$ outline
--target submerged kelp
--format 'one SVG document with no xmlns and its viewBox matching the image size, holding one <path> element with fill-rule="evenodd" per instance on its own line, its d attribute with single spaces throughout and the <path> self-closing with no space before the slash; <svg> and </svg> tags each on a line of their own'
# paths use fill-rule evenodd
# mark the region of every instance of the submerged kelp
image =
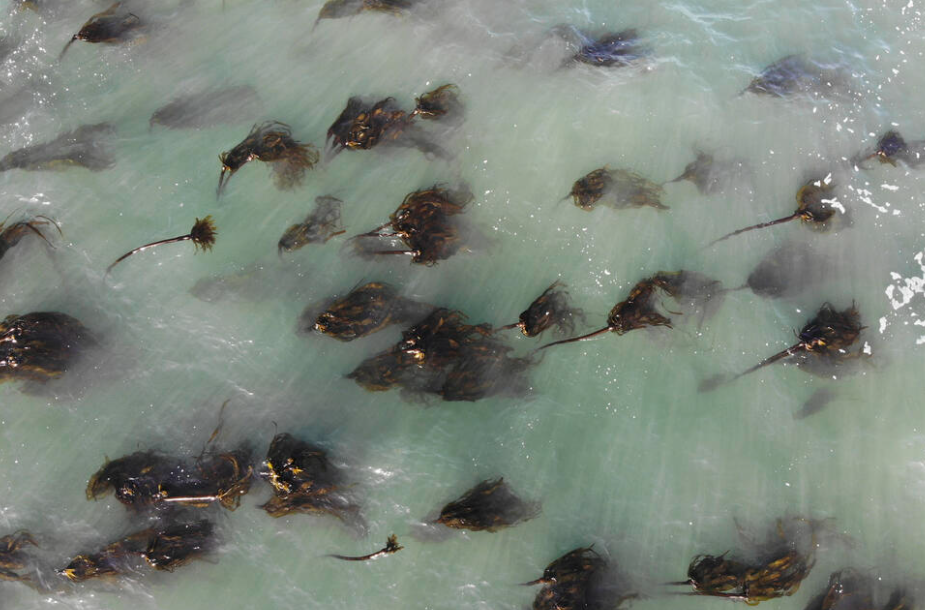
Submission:
<svg viewBox="0 0 925 610">
<path fill-rule="evenodd" d="M 244 140 L 235 146 L 230 151 L 222 152 L 219 156 L 222 166 L 216 194 L 221 195 L 226 184 L 241 167 L 253 160 L 258 160 L 272 165 L 276 186 L 281 189 L 291 189 L 301 184 L 307 171 L 313 168 L 319 160 L 319 154 L 312 145 L 296 141 L 291 134 L 291 128 L 286 124 L 276 121 L 267 121 L 259 125 L 255 124 Z"/>
<path fill-rule="evenodd" d="M 452 118 L 458 116 L 462 110 L 462 105 L 459 99 L 459 88 L 454 84 L 445 84 L 416 98 L 416 105 L 410 116 L 419 116 L 423 119 L 433 120 L 448 116 Z"/>
<path fill-rule="evenodd" d="M 491 480 L 483 480 L 456 500 L 445 505 L 441 510 L 436 522 L 452 529 L 463 529 L 473 531 L 485 531 L 494 532 L 532 518 L 538 514 L 539 508 L 537 504 L 525 502 L 514 493 L 502 478 Z"/>
<path fill-rule="evenodd" d="M 901 164 L 911 168 L 916 168 L 925 163 L 925 140 L 906 141 L 896 130 L 890 130 L 881 136 L 873 149 L 859 153 L 852 158 L 852 162 L 859 167 L 863 167 L 865 162 L 876 157 L 883 164 L 889 164 L 895 166 Z"/>
<path fill-rule="evenodd" d="M 584 64 L 599 67 L 617 68 L 628 66 L 650 53 L 641 43 L 638 32 L 634 29 L 628 29 L 617 32 L 607 32 L 597 35 L 589 33 L 574 26 L 564 24 L 553 27 L 550 32 L 565 40 L 569 47 L 570 55 L 563 65 Z"/>
<path fill-rule="evenodd" d="M 526 337 L 534 337 L 554 326 L 559 334 L 569 334 L 574 332 L 575 318 L 585 319 L 582 310 L 570 306 L 568 293 L 563 283 L 556 281 L 531 303 L 529 307 L 520 314 L 518 322 L 498 329 L 519 328 Z"/>
<path fill-rule="evenodd" d="M 348 341 L 367 336 L 385 328 L 390 325 L 407 323 L 419 320 L 432 310 L 432 306 L 417 303 L 401 296 L 395 288 L 382 282 L 371 282 L 355 288 L 343 297 L 332 302 L 319 314 L 315 315 L 315 308 L 310 306 L 301 315 L 299 327 L 301 332 L 308 332 L 313 330 L 343 341 Z"/>
<path fill-rule="evenodd" d="M 100 171 L 112 167 L 115 162 L 110 143 L 116 129 L 109 123 L 98 124 L 81 126 L 75 130 L 60 135 L 52 141 L 22 148 L 8 154 L 0 160 L 0 171 L 19 169 L 30 171 L 49 170 L 61 170 L 73 167 L 81 167 L 94 171 Z"/>
<path fill-rule="evenodd" d="M 151 128 L 156 125 L 171 129 L 193 129 L 240 121 L 242 116 L 246 122 L 256 113 L 260 106 L 260 99 L 255 88 L 247 85 L 234 86 L 181 95 L 154 111 L 149 122 Z"/>
<path fill-rule="evenodd" d="M 467 325 L 461 312 L 438 308 L 424 319 L 402 333 L 402 340 L 391 349 L 367 359 L 347 376 L 369 391 L 383 391 L 398 387 L 413 395 L 436 395 L 447 401 L 473 401 L 496 395 L 524 395 L 528 385 L 525 373 L 532 364 L 531 359 L 510 357 L 511 348 L 493 336 L 491 325 Z"/>
<path fill-rule="evenodd" d="M 321 9 L 316 20 L 316 25 L 323 19 L 335 19 L 353 16 L 367 11 L 397 15 L 401 15 L 416 5 L 421 0 L 327 0 Z"/>
<path fill-rule="evenodd" d="M 598 203 L 616 209 L 635 207 L 653 207 L 660 210 L 670 209 L 659 202 L 663 191 L 662 187 L 631 171 L 620 169 L 612 170 L 605 166 L 595 170 L 576 181 L 566 199 L 571 197 L 575 206 L 590 212 Z"/>
<path fill-rule="evenodd" d="M 96 339 L 80 321 L 66 314 L 55 312 L 36 312 L 23 315 L 9 315 L 0 324 L 0 383 L 11 380 L 23 380 L 42 383 L 62 376 L 75 365 L 81 353 L 97 344 Z"/>
<path fill-rule="evenodd" d="M 739 181 L 744 177 L 751 177 L 749 169 L 744 162 L 737 160 L 718 160 L 711 154 L 701 151 L 697 151 L 695 160 L 686 165 L 682 173 L 667 183 L 674 183 L 682 181 L 688 181 L 694 184 L 701 195 L 714 195 L 723 191 L 732 184 Z"/>
<path fill-rule="evenodd" d="M 313 243 L 325 243 L 335 236 L 345 233 L 341 225 L 341 209 L 342 201 L 332 196 L 320 196 L 315 198 L 316 206 L 301 223 L 290 225 L 283 234 L 278 243 L 278 253 L 291 252 Z"/>
<path fill-rule="evenodd" d="M 330 514 L 347 523 L 360 523 L 359 506 L 353 503 L 345 494 L 347 483 L 340 469 L 331 463 L 323 449 L 300 440 L 287 433 L 280 433 L 275 436 L 270 445 L 265 462 L 267 470 L 260 474 L 272 485 L 274 494 L 272 498 L 260 507 L 273 517 L 281 517 L 291 513 Z"/>
<path fill-rule="evenodd" d="M 97 500 L 113 491 L 117 500 L 129 508 L 138 511 L 152 509 L 164 509 L 174 506 L 203 507 L 216 503 L 231 511 L 239 506 L 241 496 L 249 492 L 253 471 L 250 461 L 250 448 L 243 447 L 234 451 L 203 454 L 191 462 L 153 451 L 140 451 L 105 463 L 89 480 L 86 493 L 88 499 Z"/>
<path fill-rule="evenodd" d="M 369 232 L 355 236 L 354 241 L 360 253 L 367 256 L 388 255 L 408 255 L 413 263 L 433 265 L 452 256 L 463 247 L 463 235 L 455 216 L 462 214 L 465 208 L 474 199 L 467 187 L 451 189 L 443 185 L 435 185 L 429 188 L 409 193 L 398 208 L 391 214 L 389 222 Z M 377 249 L 367 246 L 364 241 L 369 238 L 392 240 L 399 239 L 408 249 Z"/>
<path fill-rule="evenodd" d="M 96 552 L 76 556 L 58 573 L 73 582 L 80 582 L 93 578 L 119 575 L 137 571 L 137 559 L 142 559 L 151 567 L 157 570 L 170 572 L 212 551 L 216 545 L 213 524 L 208 521 L 201 521 L 169 523 L 139 531 L 106 546 Z"/>
<path fill-rule="evenodd" d="M 752 605 L 771 599 L 793 595 L 814 567 L 818 532 L 821 522 L 798 519 L 778 520 L 774 532 L 767 541 L 759 544 L 748 539 L 747 558 L 736 555 L 727 559 L 728 551 L 718 556 L 704 554 L 695 556 L 688 569 L 688 580 L 672 584 L 692 586 L 696 594 L 720 597 L 742 601 Z"/>
<path fill-rule="evenodd" d="M 833 274 L 832 265 L 828 258 L 806 243 L 789 241 L 779 246 L 767 254 L 749 275 L 746 283 L 742 288 L 750 288 L 756 295 L 766 298 L 781 298 L 794 296 L 829 279 Z"/>
<path fill-rule="evenodd" d="M 101 43 L 116 44 L 128 42 L 136 38 L 143 24 L 140 18 L 123 7 L 124 2 L 116 2 L 104 11 L 93 15 L 80 29 L 65 46 L 58 58 L 62 59 L 72 43 L 76 41 L 83 41 L 93 43 Z"/>
<path fill-rule="evenodd" d="M 757 76 L 750 83 L 743 92 L 782 98 L 804 95 L 819 97 L 830 95 L 842 95 L 847 93 L 847 77 L 842 67 L 823 64 L 798 55 L 789 55 L 769 65 Z"/>
</svg>

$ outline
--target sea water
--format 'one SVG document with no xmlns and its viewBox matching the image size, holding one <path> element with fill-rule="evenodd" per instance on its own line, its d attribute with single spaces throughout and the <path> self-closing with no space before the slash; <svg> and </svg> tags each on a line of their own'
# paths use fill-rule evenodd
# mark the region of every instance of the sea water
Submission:
<svg viewBox="0 0 925 610">
<path fill-rule="evenodd" d="M 372 14 L 314 23 L 321 4 L 315 0 L 139 3 L 135 10 L 154 25 L 143 43 L 127 46 L 75 43 L 60 62 L 57 55 L 82 22 L 109 3 L 71 0 L 53 15 L 5 11 L 1 30 L 20 41 L 0 70 L 4 98 L 3 153 L 87 124 L 108 121 L 117 127 L 115 167 L 105 171 L 7 172 L 0 175 L 0 213 L 11 221 L 39 213 L 57 219 L 64 237 L 45 229 L 56 249 L 27 238 L 0 261 L 0 314 L 58 310 L 77 317 L 102 338 L 104 347 L 91 368 L 53 390 L 25 393 L 16 381 L 0 387 L 0 534 L 28 528 L 39 540 L 41 558 L 55 567 L 144 526 L 112 498 L 86 501 L 85 482 L 105 461 L 144 448 L 195 457 L 207 441 L 227 400 L 219 443 L 250 442 L 259 457 L 281 430 L 323 446 L 356 485 L 369 531 L 358 534 L 329 517 L 269 517 L 256 507 L 269 497 L 269 486 L 256 482 L 238 510 L 216 515 L 221 545 L 211 557 L 169 573 L 142 573 L 40 593 L 17 583 L 0 583 L 3 608 L 524 608 L 537 590 L 519 586 L 567 550 L 591 544 L 624 572 L 639 595 L 634 608 L 720 608 L 727 600 L 671 596 L 661 582 L 683 580 L 692 557 L 740 548 L 735 520 L 759 533 L 785 515 L 827 520 L 836 536 L 817 551 L 817 564 L 797 594 L 763 605 L 802 609 L 835 569 L 853 566 L 882 581 L 912 587 L 925 570 L 925 424 L 921 408 L 925 262 L 925 173 L 887 165 L 852 166 L 848 159 L 891 127 L 912 139 L 925 137 L 922 5 L 919 0 L 676 0 L 670 1 L 430 0 L 406 18 Z M 530 395 L 459 403 L 409 400 L 398 392 L 367 393 L 344 376 L 362 360 L 398 341 L 398 327 L 349 343 L 294 332 L 302 309 L 371 279 L 391 282 L 416 299 L 464 311 L 473 323 L 509 324 L 553 280 L 563 281 L 588 320 L 578 331 L 596 330 L 637 281 L 660 270 L 690 269 L 739 287 L 762 256 L 789 239 L 811 243 L 831 258 L 825 281 L 791 298 L 768 300 L 745 290 L 730 293 L 712 319 L 670 314 L 675 325 L 553 348 L 530 371 Z M 350 96 L 392 97 L 409 110 L 415 97 L 448 81 L 459 85 L 466 120 L 440 139 L 450 159 L 432 159 L 411 148 L 344 152 L 310 172 L 300 189 L 277 191 L 266 166 L 252 162 L 234 176 L 221 200 L 215 194 L 222 153 L 264 119 L 289 123 L 296 138 L 318 145 Z M 440 182 L 467 184 L 476 197 L 464 216 L 474 229 L 472 248 L 432 267 L 412 265 L 403 256 L 370 261 L 353 256 L 344 238 L 380 226 L 408 192 Z M 699 382 L 718 373 L 736 373 L 795 342 L 793 335 L 826 300 L 841 309 L 857 303 L 870 356 L 850 377 L 820 378 L 779 363 L 710 393 L 697 393 Z M 689 181 L 664 186 L 668 209 L 582 210 L 561 199 L 581 175 L 604 165 L 636 171 L 659 184 L 678 176 L 699 149 L 746 164 L 748 178 L 718 195 L 700 195 Z M 500 476 L 543 509 L 537 518 L 496 533 L 470 531 L 439 540 L 414 535 L 421 521 L 480 480 Z M 241 84 L 256 87 L 262 107 L 227 124 L 195 130 L 148 129 L 150 113 L 183 92 Z M 763 67 L 793 53 L 846 69 L 850 93 L 795 101 L 740 93 Z M 543 34 L 563 22 L 595 33 L 637 28 L 651 54 L 631 68 L 562 67 L 558 47 Z M 836 233 L 815 234 L 797 221 L 704 247 L 725 232 L 792 213 L 800 185 L 830 175 L 853 225 Z M 275 242 L 326 193 L 342 199 L 346 235 L 278 258 Z M 135 255 L 104 278 L 106 266 L 133 246 L 183 233 L 208 213 L 218 226 L 218 241 L 208 254 L 182 243 Z M 394 532 L 406 549 L 374 563 L 343 563 L 323 555 L 372 553 Z M 247 283 L 197 297 L 196 282 L 245 270 Z M 827 409 L 802 420 L 792 415 L 820 387 L 835 392 Z M 508 340 L 523 355 L 544 342 L 513 333 Z"/>
</svg>

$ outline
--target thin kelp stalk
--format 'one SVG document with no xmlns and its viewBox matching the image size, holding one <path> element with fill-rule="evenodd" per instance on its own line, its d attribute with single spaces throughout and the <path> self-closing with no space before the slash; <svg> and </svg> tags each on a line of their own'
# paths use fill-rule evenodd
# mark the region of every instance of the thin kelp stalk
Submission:
<svg viewBox="0 0 925 610">
<path fill-rule="evenodd" d="M 194 242 L 197 250 L 201 247 L 205 251 L 211 250 L 215 241 L 216 231 L 210 214 L 202 219 L 197 218 L 189 234 L 154 242 L 141 246 L 130 251 L 121 256 L 108 267 L 106 271 L 107 276 L 115 266 L 123 260 L 134 254 L 156 246 L 179 242 L 190 240 Z"/>
<path fill-rule="evenodd" d="M 536 350 L 539 351 L 554 346 L 564 344 L 589 340 L 598 336 L 604 334 L 613 330 L 613 328 L 609 326 L 603 328 L 585 335 L 573 338 L 556 341 L 545 345 Z"/>
<path fill-rule="evenodd" d="M 71 39 L 65 46 L 59 55 L 57 59 L 60 62 L 69 48 L 75 41 L 79 40 L 78 35 L 75 34 Z"/>
<path fill-rule="evenodd" d="M 809 345 L 808 343 L 802 341 L 778 353 L 763 360 L 757 364 L 738 374 L 729 381 L 731 381 L 754 372 L 764 367 L 790 356 L 794 355 L 800 351 L 808 349 Z"/>
<path fill-rule="evenodd" d="M 404 548 L 397 541 L 397 536 L 393 534 L 389 536 L 385 547 L 375 552 L 361 556 L 347 556 L 336 554 L 329 554 L 325 556 L 346 561 L 366 561 L 376 559 L 380 557 L 398 552 Z"/>
<path fill-rule="evenodd" d="M 735 236 L 752 230 L 764 228 L 788 222 L 797 219 L 803 214 L 803 210 L 799 210 L 794 213 L 785 217 L 774 220 L 769 222 L 761 223 L 732 232 L 711 242 L 707 247 L 710 247 L 720 242 Z"/>
</svg>

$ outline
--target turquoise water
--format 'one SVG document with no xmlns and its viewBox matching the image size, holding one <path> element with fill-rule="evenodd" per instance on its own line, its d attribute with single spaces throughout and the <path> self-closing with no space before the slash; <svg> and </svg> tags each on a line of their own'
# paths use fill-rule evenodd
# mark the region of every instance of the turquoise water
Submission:
<svg viewBox="0 0 925 610">
<path fill-rule="evenodd" d="M 0 214 L 54 216 L 65 234 L 51 251 L 27 239 L 0 260 L 1 314 L 56 310 L 76 316 L 105 340 L 96 366 L 39 394 L 24 394 L 15 382 L 0 387 L 0 533 L 26 528 L 40 540 L 40 558 L 55 566 L 139 527 L 113 498 L 88 503 L 83 488 L 102 462 L 145 447 L 196 456 L 217 423 L 219 408 L 228 399 L 221 442 L 250 441 L 261 456 L 278 429 L 325 446 L 355 483 L 370 531 L 360 535 L 327 518 L 298 515 L 275 520 L 254 507 L 269 498 L 269 486 L 256 483 L 237 511 L 216 515 L 222 546 L 211 558 L 169 573 L 142 573 L 41 594 L 16 583 L 1 583 L 0 606 L 12 608 L 521 608 L 530 606 L 536 590 L 518 587 L 567 550 L 595 543 L 645 596 L 633 608 L 721 607 L 724 600 L 665 596 L 658 583 L 683 579 L 692 556 L 737 548 L 734 517 L 759 532 L 785 514 L 834 519 L 834 530 L 853 541 L 824 543 L 813 571 L 796 595 L 762 605 L 802 609 L 835 569 L 852 566 L 912 588 L 925 566 L 925 444 L 921 376 L 923 208 L 923 173 L 876 163 L 859 171 L 846 160 L 892 125 L 910 139 L 925 138 L 922 16 L 918 2 L 685 1 L 661 2 L 434 0 L 406 19 L 371 14 L 313 25 L 320 3 L 314 1 L 141 3 L 134 10 L 157 24 L 144 43 L 128 47 L 75 43 L 60 64 L 56 55 L 84 20 L 108 3 L 72 0 L 56 14 L 4 13 L 2 28 L 22 41 L 0 70 L 2 153 L 104 119 L 117 127 L 114 168 L 104 171 L 0 173 Z M 563 280 L 595 330 L 636 281 L 659 270 L 692 269 L 739 287 L 760 258 L 788 239 L 813 243 L 833 261 L 825 282 L 794 297 L 767 301 L 747 291 L 730 292 L 716 315 L 699 328 L 694 316 L 673 316 L 676 328 L 644 330 L 550 350 L 532 371 L 530 396 L 465 403 L 413 402 L 396 392 L 369 394 L 343 376 L 362 360 L 398 340 L 397 327 L 348 344 L 293 332 L 301 309 L 366 280 L 387 280 L 422 301 L 460 309 L 474 322 L 509 324 L 553 279 Z M 261 163 L 244 166 L 217 201 L 218 155 L 241 140 L 254 122 L 273 118 L 291 124 L 295 137 L 319 145 L 349 96 L 393 97 L 410 109 L 414 97 L 447 81 L 459 85 L 467 118 L 441 141 L 453 158 L 431 161 L 414 149 L 343 153 L 311 172 L 300 189 L 278 192 Z M 465 217 L 478 232 L 471 249 L 431 268 L 352 257 L 342 236 L 278 259 L 275 244 L 286 227 L 304 218 L 319 194 L 340 197 L 348 236 L 381 225 L 408 192 L 438 182 L 465 181 L 476 196 Z M 778 364 L 709 394 L 696 393 L 702 378 L 741 370 L 782 349 L 824 300 L 843 308 L 856 301 L 872 357 L 854 376 L 830 381 Z M 672 209 L 583 210 L 559 201 L 579 176 L 606 164 L 639 172 L 657 183 L 676 177 L 697 149 L 746 163 L 751 172 L 721 195 L 701 196 L 690 183 L 666 185 L 663 202 Z M 481 479 L 501 474 L 520 495 L 542 502 L 540 517 L 497 533 L 471 532 L 440 541 L 414 537 L 419 521 Z M 847 67 L 851 93 L 830 99 L 784 100 L 738 94 L 764 66 L 793 52 Z M 147 129 L 151 112 L 187 90 L 241 84 L 257 88 L 263 111 L 200 130 Z M 637 27 L 652 54 L 627 69 L 560 68 L 560 49 L 542 33 L 560 22 L 603 31 Z M 854 224 L 839 233 L 816 234 L 793 222 L 702 248 L 724 232 L 791 213 L 799 185 L 830 173 Z M 181 234 L 206 213 L 214 216 L 220 236 L 211 254 L 195 254 L 191 245 L 170 246 L 133 256 L 103 282 L 103 270 L 122 252 L 147 241 Z M 198 281 L 252 269 L 244 286 L 203 301 L 190 292 Z M 406 550 L 368 565 L 324 559 L 324 553 L 361 554 L 376 550 L 394 532 Z M 823 386 L 837 392 L 829 408 L 804 420 L 792 417 L 806 399 Z M 544 341 L 511 335 L 510 342 L 523 354 Z"/>
</svg>

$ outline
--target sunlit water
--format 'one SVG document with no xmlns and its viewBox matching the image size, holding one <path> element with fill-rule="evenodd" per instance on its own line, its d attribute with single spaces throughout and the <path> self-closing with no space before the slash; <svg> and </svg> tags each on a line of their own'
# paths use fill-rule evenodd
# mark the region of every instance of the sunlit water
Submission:
<svg viewBox="0 0 925 610">
<path fill-rule="evenodd" d="M 723 608 L 725 600 L 666 596 L 660 583 L 683 579 L 692 556 L 737 548 L 734 517 L 760 531 L 784 514 L 831 518 L 842 539 L 819 548 L 817 565 L 798 593 L 763 605 L 801 609 L 838 568 L 854 566 L 888 582 L 912 586 L 925 569 L 925 422 L 921 413 L 925 174 L 884 164 L 855 169 L 846 160 L 892 125 L 910 139 L 925 138 L 923 34 L 920 0 L 636 1 L 434 0 L 406 19 L 371 14 L 313 25 L 321 3 L 284 0 L 141 3 L 135 11 L 157 24 L 145 43 L 129 47 L 75 43 L 59 64 L 57 54 L 83 21 L 108 3 L 76 0 L 45 20 L 32 12 L 4 14 L 2 29 L 22 41 L 2 65 L 2 154 L 85 124 L 108 121 L 117 126 L 116 165 L 107 171 L 7 172 L 0 175 L 0 215 L 52 215 L 64 230 L 53 251 L 27 238 L 0 261 L 0 314 L 58 310 L 78 317 L 105 340 L 98 367 L 41 394 L 24 394 L 15 382 L 0 387 L 0 534 L 24 528 L 37 535 L 42 560 L 55 566 L 140 527 L 114 498 L 87 502 L 86 480 L 104 461 L 145 447 L 196 456 L 217 424 L 220 405 L 228 400 L 221 443 L 249 441 L 262 456 L 276 431 L 287 431 L 326 447 L 355 483 L 370 531 L 359 536 L 331 518 L 297 515 L 275 520 L 255 507 L 269 497 L 269 486 L 257 482 L 238 510 L 216 515 L 222 543 L 209 562 L 40 594 L 17 583 L 0 583 L 3 608 L 520 608 L 530 606 L 536 590 L 518 586 L 566 551 L 593 543 L 625 572 L 642 598 L 634 608 Z M 302 308 L 367 280 L 384 279 L 421 300 L 463 310 L 474 323 L 509 324 L 552 280 L 561 279 L 594 330 L 636 281 L 659 270 L 693 269 L 739 287 L 762 256 L 787 239 L 810 241 L 834 260 L 826 281 L 792 298 L 768 301 L 744 290 L 728 294 L 718 314 L 699 328 L 693 316 L 674 316 L 675 326 L 552 349 L 531 372 L 531 396 L 456 403 L 406 401 L 398 392 L 368 394 L 343 376 L 361 360 L 397 341 L 398 327 L 350 344 L 294 332 Z M 430 159 L 413 149 L 343 153 L 313 171 L 296 191 L 276 191 L 267 168 L 253 162 L 238 173 L 217 201 L 218 154 L 242 140 L 253 123 L 275 118 L 318 147 L 349 96 L 393 97 L 408 109 L 414 97 L 446 81 L 459 85 L 466 110 L 465 121 L 442 140 L 451 160 Z M 350 255 L 343 236 L 278 259 L 275 242 L 326 193 L 343 199 L 347 236 L 381 225 L 408 192 L 438 182 L 466 182 L 477 196 L 465 217 L 482 235 L 472 249 L 428 269 L 394 258 L 370 262 Z M 793 334 L 825 301 L 845 307 L 856 301 L 872 356 L 855 375 L 832 381 L 778 364 L 711 393 L 696 393 L 701 379 L 736 372 L 793 343 Z M 689 182 L 667 185 L 663 202 L 672 209 L 583 210 L 559 201 L 578 177 L 604 164 L 634 170 L 659 183 L 677 176 L 699 148 L 749 165 L 751 178 L 719 195 L 701 196 Z M 523 496 L 543 502 L 540 517 L 497 533 L 462 533 L 441 541 L 417 539 L 415 524 L 481 479 L 500 474 Z M 792 101 L 738 94 L 765 65 L 794 52 L 849 67 L 851 94 L 839 98 Z M 151 112 L 184 91 L 239 84 L 257 87 L 264 108 L 220 127 L 178 131 L 147 127 Z M 638 28 L 652 54 L 632 69 L 560 68 L 558 51 L 542 33 L 560 22 L 598 31 Z M 816 234 L 794 222 L 703 248 L 722 233 L 793 212 L 795 191 L 808 179 L 829 174 L 854 225 L 837 233 Z M 211 254 L 183 243 L 133 256 L 104 281 L 103 271 L 120 253 L 147 241 L 181 234 L 206 213 L 214 217 L 220 234 Z M 205 301 L 189 292 L 198 280 L 255 267 L 252 284 Z M 391 532 L 407 547 L 401 553 L 369 564 L 337 562 L 325 553 L 362 554 L 378 549 Z M 836 392 L 828 409 L 803 420 L 792 416 L 819 387 Z M 510 340 L 522 354 L 541 343 L 512 333 Z"/>
</svg>

